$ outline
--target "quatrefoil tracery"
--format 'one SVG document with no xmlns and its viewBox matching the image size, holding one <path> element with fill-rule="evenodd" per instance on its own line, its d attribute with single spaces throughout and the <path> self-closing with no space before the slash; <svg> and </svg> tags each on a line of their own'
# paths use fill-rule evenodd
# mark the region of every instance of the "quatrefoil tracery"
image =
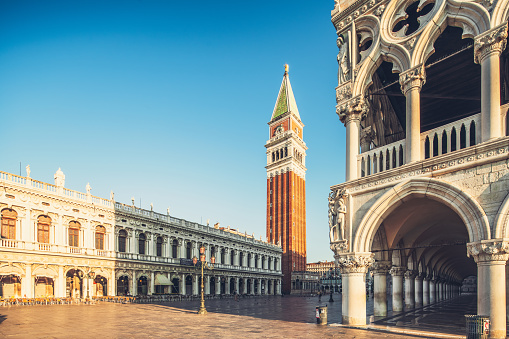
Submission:
<svg viewBox="0 0 509 339">
<path fill-rule="evenodd" d="M 434 0 L 419 0 L 421 1 L 416 1 L 407 6 L 403 6 L 398 10 L 394 16 L 392 33 L 397 37 L 403 37 L 411 35 L 419 29 L 422 25 L 428 21 L 431 12 L 435 4 Z"/>
</svg>

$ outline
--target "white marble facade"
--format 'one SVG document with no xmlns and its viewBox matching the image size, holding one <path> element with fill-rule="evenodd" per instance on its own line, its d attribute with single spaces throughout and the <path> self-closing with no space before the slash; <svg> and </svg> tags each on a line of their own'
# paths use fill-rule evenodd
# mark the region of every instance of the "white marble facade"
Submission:
<svg viewBox="0 0 509 339">
<path fill-rule="evenodd" d="M 217 259 L 213 269 L 205 272 L 205 294 L 280 294 L 281 275 L 281 248 L 255 239 L 250 235 L 234 233 L 172 217 L 168 214 L 162 214 L 115 202 L 113 192 L 109 200 L 92 196 L 89 184 L 85 194 L 65 188 L 65 177 L 60 169 L 55 175 L 55 185 L 33 180 L 28 166 L 26 177 L 0 172 L 0 211 L 2 215 L 2 231 L 0 241 L 0 279 L 3 297 L 38 297 L 42 296 L 79 297 L 151 294 L 159 293 L 198 294 L 199 272 L 186 257 L 198 256 L 198 248 L 205 245 L 208 261 L 213 250 Z"/>
</svg>

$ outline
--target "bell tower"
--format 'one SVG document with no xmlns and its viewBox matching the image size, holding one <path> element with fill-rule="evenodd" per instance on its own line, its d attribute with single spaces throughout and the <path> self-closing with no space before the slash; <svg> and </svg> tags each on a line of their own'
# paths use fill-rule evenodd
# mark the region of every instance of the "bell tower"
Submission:
<svg viewBox="0 0 509 339">
<path fill-rule="evenodd" d="M 306 218 L 305 195 L 305 161 L 307 148 L 303 138 L 303 129 L 304 125 L 301 120 L 288 75 L 288 65 L 285 65 L 285 72 L 269 125 L 269 139 L 265 145 L 267 157 L 267 241 L 281 245 L 283 250 L 282 259 L 282 269 L 283 277 L 282 292 L 288 295 L 291 291 L 291 271 L 306 271 Z"/>
</svg>

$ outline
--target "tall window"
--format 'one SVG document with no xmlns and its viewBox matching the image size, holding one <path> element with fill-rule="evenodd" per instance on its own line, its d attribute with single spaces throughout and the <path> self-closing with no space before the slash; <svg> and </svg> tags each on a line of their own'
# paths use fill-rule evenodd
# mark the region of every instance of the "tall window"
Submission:
<svg viewBox="0 0 509 339">
<path fill-rule="evenodd" d="M 49 238 L 51 222 L 51 218 L 47 216 L 42 215 L 38 217 L 37 230 L 37 241 L 41 243 L 49 243 Z"/>
<path fill-rule="evenodd" d="M 145 254 L 145 249 L 146 237 L 144 233 L 141 233 L 139 236 L 139 254 Z"/>
<path fill-rule="evenodd" d="M 156 255 L 158 256 L 162 256 L 162 251 L 163 239 L 162 237 L 158 237 L 157 239 L 156 246 Z"/>
<path fill-rule="evenodd" d="M 16 237 L 16 226 L 17 214 L 14 210 L 10 209 L 4 209 L 1 213 L 1 238 L 11 239 L 15 239 Z"/>
<path fill-rule="evenodd" d="M 79 247 L 79 237 L 80 227 L 80 223 L 79 223 L 75 221 L 71 221 L 69 224 L 69 246 L 78 247 Z"/>
<path fill-rule="evenodd" d="M 104 226 L 98 226 L 96 227 L 95 238 L 95 248 L 100 250 L 104 250 L 104 240 L 106 231 Z"/>
<path fill-rule="evenodd" d="M 234 250 L 231 250 L 230 255 L 230 265 L 234 265 L 234 260 L 235 254 Z"/>
<path fill-rule="evenodd" d="M 192 243 L 190 242 L 188 242 L 186 246 L 186 258 L 188 259 L 192 259 Z"/>
<path fill-rule="evenodd" d="M 118 251 L 121 252 L 126 252 L 127 233 L 125 230 L 120 230 L 118 238 Z"/>
<path fill-rule="evenodd" d="M 176 240 L 175 238 L 172 243 L 172 258 L 177 258 L 178 242 L 177 238 Z"/>
</svg>

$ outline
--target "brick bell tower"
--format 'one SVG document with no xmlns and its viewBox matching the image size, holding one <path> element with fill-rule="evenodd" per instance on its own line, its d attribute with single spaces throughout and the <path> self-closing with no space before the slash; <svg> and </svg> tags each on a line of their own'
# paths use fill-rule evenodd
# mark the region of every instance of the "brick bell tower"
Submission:
<svg viewBox="0 0 509 339">
<path fill-rule="evenodd" d="M 304 125 L 301 120 L 288 75 L 288 65 L 285 65 L 285 71 L 283 79 L 269 125 L 270 138 L 265 145 L 267 157 L 267 241 L 276 244 L 280 244 L 283 250 L 281 267 L 283 275 L 282 291 L 285 295 L 291 293 L 291 271 L 306 271 L 306 216 L 305 193 L 305 160 L 307 147 L 303 139 L 303 129 Z"/>
</svg>

